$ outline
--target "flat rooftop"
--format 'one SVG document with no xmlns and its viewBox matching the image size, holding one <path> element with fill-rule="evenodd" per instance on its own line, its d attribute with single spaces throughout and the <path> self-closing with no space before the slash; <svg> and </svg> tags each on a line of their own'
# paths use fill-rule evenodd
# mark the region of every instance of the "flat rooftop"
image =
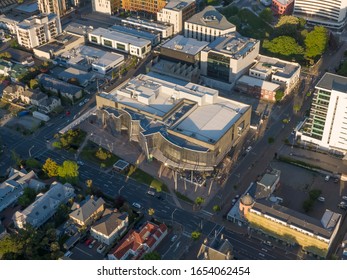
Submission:
<svg viewBox="0 0 347 280">
<path fill-rule="evenodd" d="M 162 44 L 162 48 L 165 48 L 192 55 L 196 55 L 197 54 L 206 47 L 209 43 L 204 41 L 199 41 L 195 39 L 191 38 L 187 38 L 181 35 L 177 35 L 163 45 Z"/>
<path fill-rule="evenodd" d="M 263 80 L 253 77 L 245 75 L 244 75 L 236 82 L 246 84 L 253 87 L 259 87 L 268 91 L 275 91 L 281 86 L 278 84 Z"/>
<path fill-rule="evenodd" d="M 35 48 L 44 52 L 49 52 L 51 51 L 56 52 L 65 48 L 65 46 L 74 42 L 78 40 L 80 37 L 70 34 L 61 34 L 54 38 L 54 41 L 52 41 L 46 44 L 39 46 Z"/>
<path fill-rule="evenodd" d="M 250 68 L 253 69 L 259 72 L 266 73 L 268 74 L 273 73 L 274 75 L 286 78 L 290 78 L 300 67 L 299 63 L 294 63 L 267 56 L 259 55 L 257 58 L 257 63 Z"/>
<path fill-rule="evenodd" d="M 156 34 L 154 34 L 150 32 L 142 30 L 139 30 L 135 28 L 126 26 L 116 25 L 114 25 L 110 28 L 113 30 L 126 34 L 152 41 L 153 40 L 154 40 L 159 36 Z"/>
<path fill-rule="evenodd" d="M 212 6 L 206 6 L 204 10 L 194 15 L 186 21 L 186 22 L 204 26 L 216 29 L 222 30 L 235 29 L 236 31 L 236 26 L 228 21 L 227 19 Z"/>
<path fill-rule="evenodd" d="M 139 25 L 150 28 L 160 30 L 166 30 L 168 27 L 169 26 L 173 25 L 165 22 L 151 21 L 143 19 L 139 19 L 131 17 L 129 17 L 125 19 L 122 19 L 122 23 L 128 24 Z"/>
<path fill-rule="evenodd" d="M 183 10 L 186 7 L 196 1 L 194 0 L 183 0 L 185 1 L 179 0 L 170 0 L 165 7 L 165 9 L 169 9 L 177 11 Z"/>
<path fill-rule="evenodd" d="M 39 10 L 38 7 L 38 5 L 37 0 L 36 2 L 26 3 L 24 3 L 16 7 L 15 10 L 20 12 L 27 13 L 33 13 Z M 5 1 L 6 3 L 6 0 Z"/>
<path fill-rule="evenodd" d="M 333 90 L 341 92 L 347 93 L 347 77 L 342 76 L 330 73 L 325 73 L 324 75 L 319 81 L 316 86 L 316 88 L 318 88 L 325 89 L 330 91 Z"/>
<path fill-rule="evenodd" d="M 186 82 L 175 83 L 170 79 L 165 76 L 155 75 L 145 75 L 141 74 L 115 89 L 109 93 L 102 93 L 101 96 L 129 107 L 137 114 L 141 114 L 146 113 L 152 115 L 152 118 L 160 117 L 165 119 L 165 125 L 173 131 L 177 133 L 197 139 L 207 143 L 212 144 L 219 140 L 232 125 L 248 110 L 250 106 L 245 104 L 217 96 L 219 91 L 192 83 Z"/>
<path fill-rule="evenodd" d="M 235 32 L 225 37 L 220 37 L 216 39 L 216 40 L 209 44 L 206 50 L 213 50 L 229 55 L 233 58 L 235 59 L 239 59 L 241 58 L 251 50 L 259 41 L 255 39 L 241 36 L 239 33 Z"/>
<path fill-rule="evenodd" d="M 71 22 L 65 27 L 64 31 L 66 32 L 75 34 L 80 36 L 84 36 L 84 35 L 89 33 L 92 32 L 93 28 L 92 26 L 86 26 L 75 22 Z"/>
<path fill-rule="evenodd" d="M 141 38 L 123 33 L 121 32 L 110 30 L 103 28 L 99 28 L 89 33 L 92 35 L 98 36 L 102 36 L 104 38 L 133 45 L 138 47 L 142 47 L 146 46 L 151 43 L 151 41 Z"/>
</svg>

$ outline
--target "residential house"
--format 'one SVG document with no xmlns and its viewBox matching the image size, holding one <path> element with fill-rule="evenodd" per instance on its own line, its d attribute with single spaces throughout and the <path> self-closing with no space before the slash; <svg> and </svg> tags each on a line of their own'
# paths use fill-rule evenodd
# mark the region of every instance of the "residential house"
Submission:
<svg viewBox="0 0 347 280">
<path fill-rule="evenodd" d="M 111 245 L 115 240 L 119 236 L 125 231 L 128 225 L 128 213 L 121 213 L 115 210 L 106 209 L 101 219 L 94 223 L 91 229 L 91 236 L 97 240 L 107 245 Z"/>
<path fill-rule="evenodd" d="M 25 87 L 23 85 L 17 84 L 11 84 L 4 88 L 2 98 L 6 99 L 6 100 L 11 102 L 12 101 L 16 99 L 25 91 Z"/>
<path fill-rule="evenodd" d="M 101 217 L 102 214 L 104 210 L 104 205 L 105 201 L 101 198 L 96 199 L 92 195 L 85 203 L 81 205 L 77 205 L 77 209 L 76 209 L 72 212 L 69 214 L 70 218 L 77 224 L 81 226 L 87 226 L 91 224 L 96 220 Z"/>
<path fill-rule="evenodd" d="M 138 231 L 131 230 L 108 255 L 108 259 L 113 260 L 139 259 L 141 259 L 144 254 L 152 252 L 155 249 L 168 233 L 168 227 L 164 224 L 157 225 L 148 221 L 142 228 Z"/>
<path fill-rule="evenodd" d="M 22 195 L 25 187 L 30 187 L 30 183 L 33 179 L 37 178 L 36 174 L 32 171 L 28 173 L 24 169 L 22 170 L 11 169 L 9 176 L 7 180 L 0 184 L 0 212 L 11 205 L 12 203 L 16 202 L 18 198 Z M 35 184 L 32 182 L 32 186 Z"/>
<path fill-rule="evenodd" d="M 65 82 L 54 78 L 46 74 L 41 74 L 36 78 L 38 78 L 40 85 L 46 89 L 58 94 L 60 93 L 63 97 L 70 99 L 72 101 L 76 100 L 82 97 L 82 89 L 79 87 Z"/>
<path fill-rule="evenodd" d="M 38 111 L 45 114 L 49 114 L 50 113 L 55 109 L 60 106 L 61 106 L 61 100 L 58 98 L 53 96 L 45 99 L 38 105 Z"/>
<path fill-rule="evenodd" d="M 30 103 L 36 106 L 40 106 L 44 101 L 48 99 L 48 96 L 40 91 L 40 88 L 39 90 L 38 88 L 33 91 L 35 93 L 31 96 Z"/>
<path fill-rule="evenodd" d="M 210 240 L 209 241 L 207 237 L 201 246 L 197 256 L 197 259 L 204 260 L 229 260 L 233 259 L 232 253 L 233 251 L 233 247 L 229 240 L 225 238 L 223 234 L 221 234 L 214 237 Z"/>
<path fill-rule="evenodd" d="M 28 68 L 20 64 L 14 64 L 14 65 L 11 70 L 10 77 L 11 81 L 14 82 L 20 82 L 21 80 L 28 72 L 29 71 Z"/>
<path fill-rule="evenodd" d="M 24 228 L 26 224 L 30 224 L 32 227 L 37 228 L 39 227 L 49 220 L 56 212 L 59 206 L 68 202 L 69 199 L 75 196 L 74 189 L 70 184 L 66 183 L 64 185 L 58 182 L 53 182 L 50 188 L 47 192 L 43 194 L 39 194 L 34 202 L 22 211 L 17 211 L 13 216 L 13 222 L 17 228 Z"/>
<path fill-rule="evenodd" d="M 8 51 L 10 53 L 11 57 L 11 61 L 16 64 L 19 64 L 23 66 L 30 67 L 35 65 L 35 62 L 31 53 L 17 49 L 11 48 L 10 48 L 5 51 Z"/>
</svg>

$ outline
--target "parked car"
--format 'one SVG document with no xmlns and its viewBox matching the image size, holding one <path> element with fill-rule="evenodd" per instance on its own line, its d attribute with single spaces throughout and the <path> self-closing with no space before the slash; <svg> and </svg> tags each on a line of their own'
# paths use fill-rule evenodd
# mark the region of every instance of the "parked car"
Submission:
<svg viewBox="0 0 347 280">
<path fill-rule="evenodd" d="M 148 191 L 147 192 L 148 195 L 155 196 L 155 192 L 150 190 Z"/>
<path fill-rule="evenodd" d="M 105 248 L 105 245 L 102 244 L 101 243 L 97 249 L 97 252 L 100 253 L 102 253 Z"/>
<path fill-rule="evenodd" d="M 336 177 L 334 180 L 334 183 L 338 183 L 339 181 L 338 177 L 337 179 Z"/>
<path fill-rule="evenodd" d="M 92 247 L 93 249 L 93 247 L 96 242 L 96 240 L 93 240 L 89 245 L 90 250 Z"/>
<path fill-rule="evenodd" d="M 248 153 L 252 150 L 252 147 L 250 145 L 246 150 L 247 154 Z"/>
<path fill-rule="evenodd" d="M 142 208 L 140 204 L 135 202 L 131 205 L 135 208 L 140 209 Z"/>
<path fill-rule="evenodd" d="M 328 174 L 325 178 L 325 181 L 329 181 L 330 180 L 330 176 Z"/>
<path fill-rule="evenodd" d="M 65 257 L 69 257 L 73 254 L 72 253 L 71 251 L 67 251 L 64 255 Z"/>
<path fill-rule="evenodd" d="M 317 200 L 321 202 L 324 202 L 325 200 L 325 198 L 321 196 L 320 198 L 319 196 Z"/>
<path fill-rule="evenodd" d="M 83 166 L 84 164 L 84 162 L 82 161 L 77 161 L 77 164 Z"/>
<path fill-rule="evenodd" d="M 234 198 L 231 203 L 232 205 L 236 205 L 235 204 L 237 200 L 237 199 Z"/>
<path fill-rule="evenodd" d="M 175 242 L 177 240 L 178 236 L 176 235 L 175 235 L 171 238 L 171 242 Z"/>
<path fill-rule="evenodd" d="M 94 240 L 90 239 L 87 239 L 85 243 L 88 247 L 92 242 Z"/>
<path fill-rule="evenodd" d="M 347 201 L 347 196 L 342 196 L 342 198 L 343 200 Z"/>
</svg>

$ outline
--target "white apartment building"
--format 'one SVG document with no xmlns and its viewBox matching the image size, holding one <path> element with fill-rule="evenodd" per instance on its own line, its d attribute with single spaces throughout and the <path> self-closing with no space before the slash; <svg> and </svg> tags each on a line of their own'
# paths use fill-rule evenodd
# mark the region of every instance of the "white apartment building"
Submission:
<svg viewBox="0 0 347 280">
<path fill-rule="evenodd" d="M 29 18 L 21 22 L 17 27 L 17 33 L 18 43 L 27 49 L 31 49 L 37 46 L 43 45 L 48 42 L 53 38 L 60 34 L 62 31 L 60 20 L 58 16 L 54 14 L 39 14 L 41 15 L 36 15 Z"/>
<path fill-rule="evenodd" d="M 315 91 L 311 106 L 310 115 L 298 129 L 296 136 L 301 141 L 315 145 L 324 149 L 339 152 L 346 154 L 347 150 L 347 110 L 346 106 L 347 102 L 347 77 L 345 77 L 330 73 L 326 73 L 317 84 L 315 87 Z"/>
<path fill-rule="evenodd" d="M 183 30 L 185 21 L 195 14 L 196 9 L 195 0 L 187 0 L 183 1 L 179 0 L 173 0 L 168 2 L 166 6 L 160 11 L 157 14 L 157 19 L 158 21 L 170 23 L 174 25 L 174 34 L 180 33 Z"/>
<path fill-rule="evenodd" d="M 212 6 L 207 6 L 204 10 L 199 13 L 195 14 L 184 23 L 184 36 L 189 38 L 193 38 L 201 41 L 205 41 L 212 42 L 217 38 L 236 31 L 236 26 L 231 23 L 220 13 Z"/>
<path fill-rule="evenodd" d="M 246 73 L 259 53 L 260 41 L 255 39 L 243 37 L 236 32 L 225 37 L 219 37 L 201 51 L 201 74 L 205 76 L 205 84 L 216 88 L 222 83 L 232 84 L 242 75 Z M 216 80 L 216 83 L 208 83 L 207 80 Z"/>
<path fill-rule="evenodd" d="M 112 15 L 116 10 L 116 9 L 120 8 L 121 4 L 119 3 L 122 1 L 118 0 L 92 0 L 92 7 L 93 11 L 107 14 Z"/>
<path fill-rule="evenodd" d="M 59 15 L 57 16 L 62 16 L 66 14 L 67 12 L 71 7 L 71 0 L 38 0 L 38 6 L 41 13 L 49 14 L 52 13 Z"/>
<path fill-rule="evenodd" d="M 347 15 L 347 0 L 295 0 L 294 6 L 294 10 L 293 15 L 306 19 L 308 23 L 322 25 L 328 28 L 339 30 L 342 30 L 346 23 Z"/>
<path fill-rule="evenodd" d="M 98 28 L 89 33 L 88 36 L 89 42 L 100 45 L 132 55 L 143 58 L 151 51 L 151 41 L 123 33 L 103 28 Z"/>
<path fill-rule="evenodd" d="M 174 33 L 174 28 L 173 24 L 165 22 L 151 21 L 146 20 L 144 19 L 140 19 L 129 17 L 125 19 L 122 19 L 122 24 L 123 24 L 130 27 L 137 28 L 151 32 L 158 33 L 160 34 L 161 38 L 165 39 L 172 36 Z"/>
</svg>

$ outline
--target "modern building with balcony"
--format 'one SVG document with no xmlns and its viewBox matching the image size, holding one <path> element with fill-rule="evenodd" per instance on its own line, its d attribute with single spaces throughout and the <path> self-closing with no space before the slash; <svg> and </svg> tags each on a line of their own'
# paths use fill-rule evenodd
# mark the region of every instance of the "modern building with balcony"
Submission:
<svg viewBox="0 0 347 280">
<path fill-rule="evenodd" d="M 322 149 L 344 154 L 347 152 L 347 111 L 346 107 L 347 97 L 347 77 L 345 77 L 330 73 L 326 73 L 316 85 L 309 116 L 305 121 L 298 126 L 296 134 L 297 139 L 307 144 L 315 146 Z"/>
<path fill-rule="evenodd" d="M 61 25 L 59 17 L 55 14 L 39 14 L 41 15 L 36 15 L 29 18 L 25 20 L 18 24 L 17 29 L 17 33 L 18 43 L 22 46 L 28 49 L 33 49 L 33 48 L 44 44 L 48 42 L 53 38 L 59 35 L 62 31 Z"/>
<path fill-rule="evenodd" d="M 150 14 L 155 14 L 161 10 L 163 8 L 164 8 L 168 1 L 164 0 L 145 0 L 147 1 L 139 0 L 122 0 L 122 8 L 127 11 L 142 12 L 144 12 Z"/>
<path fill-rule="evenodd" d="M 308 23 L 316 25 L 321 25 L 334 30 L 342 31 L 346 24 L 347 16 L 347 0 L 295 0 L 294 6 L 294 10 L 293 15 L 295 16 L 304 18 Z"/>
<path fill-rule="evenodd" d="M 148 160 L 156 159 L 167 167 L 178 170 L 212 171 L 224 158 L 231 148 L 237 144 L 241 136 L 247 132 L 250 124 L 251 106 L 218 96 L 219 91 L 196 84 L 151 72 L 147 75 L 140 75 L 124 83 L 109 93 L 104 92 L 97 96 L 97 110 L 98 124 L 113 134 L 126 133 L 131 141 L 138 142 Z"/>
</svg>

